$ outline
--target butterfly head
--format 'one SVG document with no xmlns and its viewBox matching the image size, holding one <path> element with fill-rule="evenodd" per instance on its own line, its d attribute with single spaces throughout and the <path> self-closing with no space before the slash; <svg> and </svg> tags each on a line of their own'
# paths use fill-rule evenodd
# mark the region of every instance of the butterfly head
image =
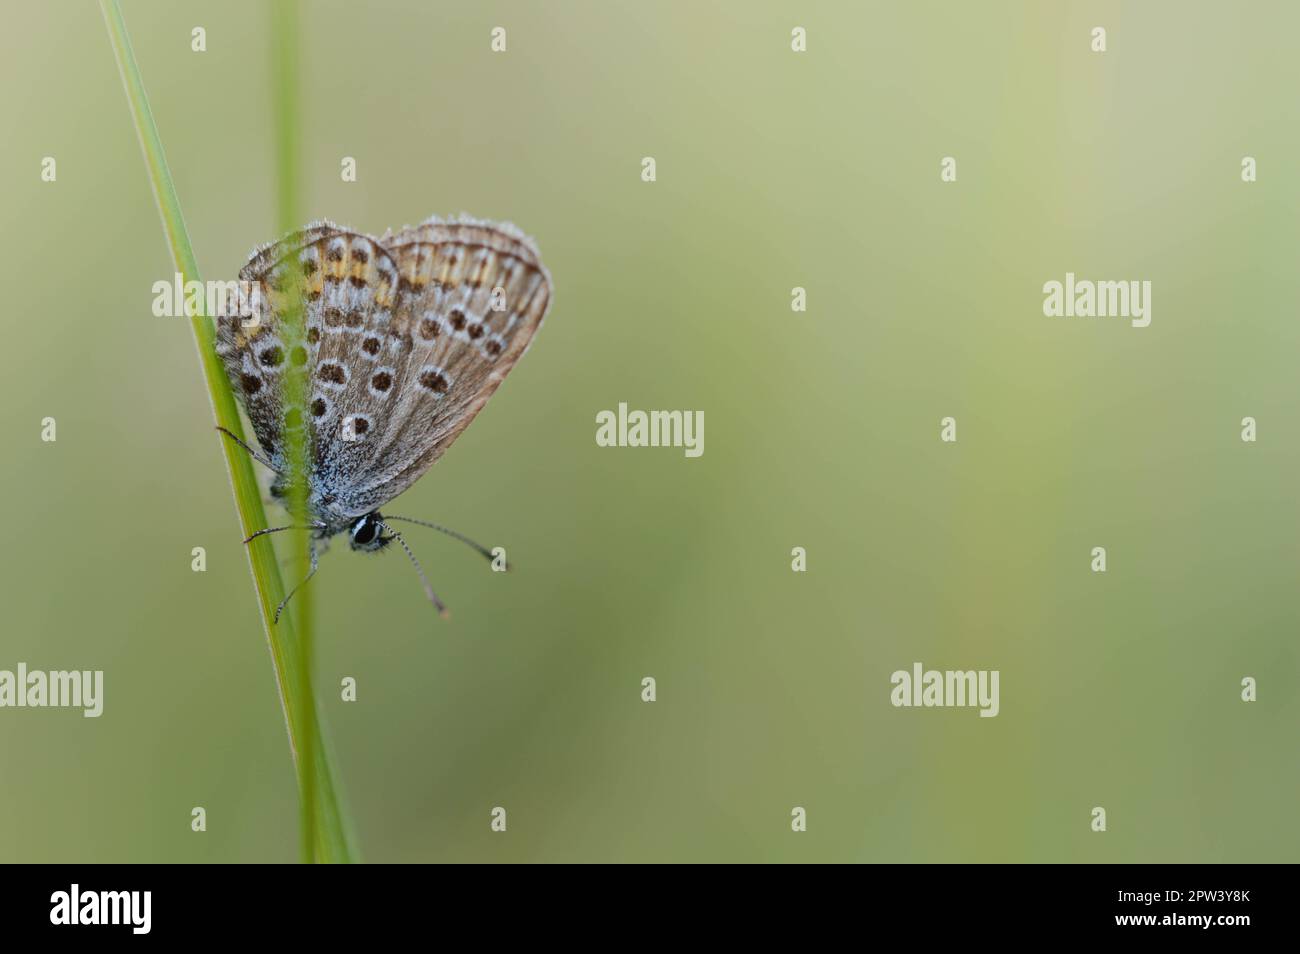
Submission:
<svg viewBox="0 0 1300 954">
<path fill-rule="evenodd" d="M 382 549 L 392 541 L 394 537 L 385 533 L 386 528 L 384 524 L 382 515 L 375 511 L 358 518 L 349 526 L 349 540 L 351 548 L 357 551 L 376 552 Z"/>
</svg>

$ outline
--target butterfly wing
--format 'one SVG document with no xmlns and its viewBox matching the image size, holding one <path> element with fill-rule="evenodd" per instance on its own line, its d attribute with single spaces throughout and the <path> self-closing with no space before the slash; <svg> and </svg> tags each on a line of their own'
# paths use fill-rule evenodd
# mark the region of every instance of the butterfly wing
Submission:
<svg viewBox="0 0 1300 954">
<path fill-rule="evenodd" d="M 240 295 L 230 317 L 217 320 L 217 350 L 261 446 L 278 468 L 285 469 L 281 437 L 286 427 L 311 427 L 317 479 L 323 474 L 322 463 L 331 457 L 331 447 L 341 433 L 342 410 L 362 384 L 349 378 L 359 343 L 387 333 L 399 283 L 396 263 L 375 239 L 322 221 L 255 251 L 240 273 Z M 282 381 L 286 368 L 307 365 L 311 389 L 305 426 L 297 411 L 284 408 Z M 285 322 L 285 315 L 299 299 L 305 307 L 302 331 Z"/>
<path fill-rule="evenodd" d="M 513 226 L 466 219 L 431 221 L 376 239 L 321 222 L 256 252 L 239 275 L 264 298 L 260 325 L 245 327 L 254 305 L 244 301 L 233 317 L 218 322 L 218 351 L 262 446 L 277 466 L 283 466 L 281 438 L 284 428 L 303 425 L 282 407 L 281 374 L 289 363 L 310 363 L 309 421 L 315 457 L 314 488 L 333 518 L 364 515 L 401 493 L 430 467 L 478 413 L 532 341 L 549 305 L 552 285 L 534 244 Z M 297 293 L 305 299 L 305 339 L 296 339 L 282 317 Z"/>
<path fill-rule="evenodd" d="M 529 347 L 549 308 L 552 284 L 534 243 L 514 226 L 464 218 L 448 221 L 433 218 L 418 226 L 379 239 L 397 263 L 399 285 L 390 332 L 392 361 L 383 371 L 392 375 L 393 385 L 385 394 L 388 409 L 366 453 L 368 466 L 350 493 L 348 504 L 354 514 L 367 513 L 404 491 L 430 467 L 476 416 Z"/>
</svg>

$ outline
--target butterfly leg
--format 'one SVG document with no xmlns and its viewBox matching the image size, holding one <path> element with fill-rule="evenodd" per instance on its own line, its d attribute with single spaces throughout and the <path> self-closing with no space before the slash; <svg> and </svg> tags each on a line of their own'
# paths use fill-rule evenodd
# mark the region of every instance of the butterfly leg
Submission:
<svg viewBox="0 0 1300 954">
<path fill-rule="evenodd" d="M 265 528 L 256 531 L 244 539 L 245 544 L 249 544 L 252 540 L 264 535 L 290 530 L 322 530 L 326 525 L 319 523 L 314 524 L 303 526 L 293 525 Z"/>
<path fill-rule="evenodd" d="M 329 549 L 331 538 L 324 538 L 315 541 L 318 545 L 317 555 L 325 555 Z M 286 568 L 294 559 L 294 554 L 288 554 L 279 560 L 279 564 L 282 569 Z M 302 529 L 300 528 L 290 528 L 293 529 Z M 314 527 L 310 529 L 315 529 L 318 527 Z"/>
<path fill-rule="evenodd" d="M 277 623 L 283 610 L 292 597 L 313 577 L 318 568 L 318 555 L 314 540 L 309 540 L 310 569 L 306 577 L 293 588 L 277 606 L 274 616 L 273 623 Z"/>
<path fill-rule="evenodd" d="M 254 459 L 261 463 L 269 469 L 277 473 L 279 472 L 273 463 L 258 451 L 253 448 L 237 436 L 222 426 L 217 426 L 217 430 L 227 436 L 247 452 Z"/>
</svg>

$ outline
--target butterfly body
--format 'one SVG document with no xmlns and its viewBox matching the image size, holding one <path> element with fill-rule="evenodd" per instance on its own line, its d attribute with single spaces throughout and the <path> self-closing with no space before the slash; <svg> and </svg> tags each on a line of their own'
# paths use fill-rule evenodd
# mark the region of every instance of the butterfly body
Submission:
<svg viewBox="0 0 1300 954">
<path fill-rule="evenodd" d="M 289 432 L 306 430 L 309 450 L 308 505 L 317 538 L 349 532 L 353 549 L 381 549 L 395 535 L 377 511 L 421 477 L 471 422 L 530 345 L 549 307 L 551 280 L 534 243 L 512 225 L 463 218 L 432 220 L 375 238 L 322 221 L 256 250 L 241 271 L 237 306 L 217 321 L 217 352 L 249 418 L 266 464 L 278 474 L 272 493 L 283 498 L 287 479 Z M 284 399 L 286 374 L 291 368 L 306 369 L 306 407 L 289 407 Z M 301 320 L 287 320 L 301 306 Z"/>
<path fill-rule="evenodd" d="M 339 513 L 333 508 L 334 495 L 314 482 L 308 496 L 308 511 L 312 521 L 313 537 L 318 540 L 325 540 L 344 532 L 349 533 L 352 548 L 358 550 L 378 550 L 391 541 L 392 537 L 381 537 L 379 527 L 384 517 L 376 510 L 360 516 Z M 270 489 L 272 497 L 284 501 L 288 494 L 287 483 L 282 476 L 277 476 Z"/>
</svg>

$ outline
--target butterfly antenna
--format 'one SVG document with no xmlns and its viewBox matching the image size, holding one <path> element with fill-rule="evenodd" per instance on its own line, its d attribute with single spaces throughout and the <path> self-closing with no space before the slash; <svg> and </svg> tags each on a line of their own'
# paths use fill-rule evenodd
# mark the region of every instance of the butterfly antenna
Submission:
<svg viewBox="0 0 1300 954">
<path fill-rule="evenodd" d="M 386 531 L 391 533 L 405 551 L 416 570 L 428 598 L 443 618 L 448 618 L 450 614 L 446 607 L 438 597 L 431 585 L 417 558 L 400 533 L 381 521 L 378 525 Z"/>
<path fill-rule="evenodd" d="M 494 554 L 489 549 L 460 533 L 443 526 L 426 521 L 398 516 L 388 516 L 384 519 L 401 521 L 433 529 L 464 543 L 474 549 L 491 562 L 494 558 Z"/>
<path fill-rule="evenodd" d="M 321 523 L 318 523 L 306 526 L 293 525 L 261 529 L 248 536 L 243 542 L 247 544 L 257 537 L 287 530 L 301 529 L 303 530 L 324 529 L 325 525 Z"/>
</svg>

